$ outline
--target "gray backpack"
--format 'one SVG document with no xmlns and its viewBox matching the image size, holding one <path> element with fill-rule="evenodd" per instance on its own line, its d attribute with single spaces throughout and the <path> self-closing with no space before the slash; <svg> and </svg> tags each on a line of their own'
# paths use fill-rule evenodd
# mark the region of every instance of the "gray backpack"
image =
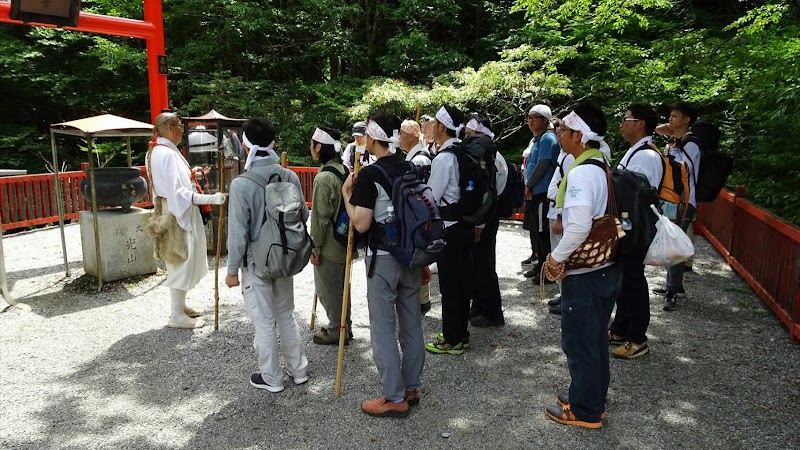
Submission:
<svg viewBox="0 0 800 450">
<path fill-rule="evenodd" d="M 247 172 L 239 176 L 256 183 L 264 189 L 266 216 L 259 232 L 258 239 L 249 243 L 254 264 L 254 273 L 262 279 L 273 279 L 289 277 L 301 272 L 309 261 L 312 249 L 312 242 L 307 230 L 303 214 L 305 207 L 305 201 L 301 190 L 291 182 L 281 180 L 281 175 L 273 174 L 269 180 L 252 172 Z M 288 179 L 289 177 L 282 168 L 283 178 Z"/>
</svg>

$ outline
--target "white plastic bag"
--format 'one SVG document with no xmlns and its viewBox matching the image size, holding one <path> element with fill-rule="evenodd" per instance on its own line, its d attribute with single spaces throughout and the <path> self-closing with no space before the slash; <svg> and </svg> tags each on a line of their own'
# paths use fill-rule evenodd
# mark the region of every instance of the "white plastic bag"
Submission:
<svg viewBox="0 0 800 450">
<path fill-rule="evenodd" d="M 694 255 L 694 247 L 688 235 L 677 225 L 673 223 L 665 216 L 660 214 L 653 204 L 651 207 L 660 218 L 656 224 L 657 232 L 649 248 L 644 262 L 646 265 L 661 266 L 671 266 L 685 261 Z"/>
</svg>

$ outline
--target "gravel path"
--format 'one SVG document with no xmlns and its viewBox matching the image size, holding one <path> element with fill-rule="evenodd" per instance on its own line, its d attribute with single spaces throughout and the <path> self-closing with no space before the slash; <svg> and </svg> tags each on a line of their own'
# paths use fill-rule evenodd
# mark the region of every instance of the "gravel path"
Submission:
<svg viewBox="0 0 800 450">
<path fill-rule="evenodd" d="M 651 296 L 650 355 L 631 361 L 613 361 L 607 420 L 600 431 L 557 425 L 542 412 L 569 383 L 560 343 L 559 319 L 539 303 L 539 290 L 522 278 L 519 262 L 527 256 L 529 239 L 517 224 L 503 223 L 498 238 L 498 263 L 507 325 L 501 328 L 471 329 L 471 349 L 461 356 L 426 355 L 421 402 L 406 420 L 370 418 L 359 411 L 359 401 L 380 395 L 381 389 L 370 353 L 363 258 L 354 264 L 353 279 L 355 341 L 346 350 L 342 397 L 334 398 L 336 347 L 313 345 L 309 325 L 313 287 L 311 265 L 295 278 L 296 315 L 310 360 L 310 383 L 297 387 L 287 379 L 285 391 L 276 395 L 249 387 L 248 377 L 256 368 L 251 325 L 244 311 L 239 290 L 221 287 L 221 330 L 215 333 L 210 325 L 195 331 L 166 329 L 169 295 L 163 270 L 152 276 L 112 283 L 98 295 L 92 278 L 82 274 L 79 225 L 66 226 L 71 276 L 65 277 L 57 227 L 4 237 L 4 244 L 10 288 L 21 307 L 7 307 L 0 315 L 0 448 L 55 449 L 136 448 L 268 448 L 291 449 L 353 448 L 456 449 L 508 448 L 697 449 L 800 449 L 800 416 L 795 405 L 800 397 L 800 348 L 787 339 L 787 331 L 705 240 L 697 238 L 698 256 L 685 284 L 690 297 L 673 313 L 662 312 L 658 296 Z M 206 309 L 205 321 L 213 322 L 213 276 L 211 272 L 189 295 L 189 305 Z M 426 340 L 441 329 L 436 277 L 431 290 L 435 305 L 423 322 Z M 647 269 L 651 287 L 663 284 L 664 270 Z M 548 285 L 546 299 L 555 295 L 556 287 Z"/>
</svg>

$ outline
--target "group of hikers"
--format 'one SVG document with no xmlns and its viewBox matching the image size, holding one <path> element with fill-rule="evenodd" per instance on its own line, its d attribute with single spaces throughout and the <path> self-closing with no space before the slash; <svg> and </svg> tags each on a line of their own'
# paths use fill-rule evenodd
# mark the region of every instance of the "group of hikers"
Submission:
<svg viewBox="0 0 800 450">
<path fill-rule="evenodd" d="M 546 104 L 531 107 L 526 121 L 532 134 L 522 171 L 497 152 L 490 121 L 480 113 L 467 116 L 455 106 L 442 105 L 434 115 L 403 121 L 392 113 L 376 112 L 352 127 L 353 142 L 342 149 L 340 131 L 319 125 L 310 138 L 309 152 L 321 168 L 314 181 L 311 212 L 306 206 L 297 174 L 281 166 L 274 150 L 276 130 L 269 120 L 258 117 L 244 121 L 240 140 L 246 154 L 245 173 L 231 181 L 229 194 L 203 194 L 178 147 L 184 135 L 181 117 L 168 111 L 157 116 L 147 162 L 156 209 L 148 229 L 156 241 L 157 257 L 165 261 L 172 305 L 168 327 L 193 328 L 204 326 L 198 312 L 186 305 L 186 292 L 197 284 L 208 270 L 201 208 L 228 202 L 227 287 L 241 286 L 246 310 L 255 327 L 254 347 L 258 355 L 258 371 L 250 376 L 251 386 L 275 393 L 284 390 L 284 371 L 279 360 L 282 352 L 286 371 L 295 385 L 308 382 L 308 362 L 294 317 L 293 275 L 311 261 L 316 293 L 329 319 L 312 337 L 317 345 L 349 344 L 353 337 L 348 310 L 342 315 L 348 247 L 358 242 L 365 253 L 371 349 L 383 388 L 382 396 L 360 403 L 364 413 L 380 417 L 407 417 L 411 407 L 420 403 L 421 376 L 426 355 L 460 355 L 471 347 L 469 327 L 500 327 L 505 325 L 496 265 L 496 239 L 501 218 L 525 201 L 525 228 L 531 232 L 532 256 L 523 262 L 535 284 L 558 280 L 560 296 L 550 303 L 561 315 L 562 346 L 571 378 L 568 392 L 557 393 L 545 414 L 556 422 L 590 428 L 602 428 L 610 379 L 609 355 L 630 360 L 648 353 L 646 333 L 650 318 L 648 285 L 644 273 L 645 246 L 587 263 L 583 250 L 614 202 L 609 149 L 604 139 L 609 127 L 601 107 L 584 101 L 557 119 Z M 662 187 L 664 153 L 651 143 L 656 132 L 673 137 L 665 152 L 688 167 L 691 192 L 699 171 L 699 149 L 688 132 L 697 115 L 692 107 L 682 102 L 672 106 L 668 124 L 658 127 L 658 115 L 650 105 L 634 102 L 620 119 L 619 132 L 630 145 L 618 168 L 642 174 L 655 190 Z M 442 330 L 428 339 L 423 337 L 422 317 L 430 308 L 428 284 L 434 272 L 439 274 Z M 664 310 L 675 310 L 677 296 L 682 293 L 683 264 L 669 267 L 663 303 Z M 685 230 L 695 218 L 696 202 L 692 195 L 684 205 L 676 204 L 678 224 Z M 602 245 L 614 247 L 619 237 L 615 236 Z"/>
</svg>

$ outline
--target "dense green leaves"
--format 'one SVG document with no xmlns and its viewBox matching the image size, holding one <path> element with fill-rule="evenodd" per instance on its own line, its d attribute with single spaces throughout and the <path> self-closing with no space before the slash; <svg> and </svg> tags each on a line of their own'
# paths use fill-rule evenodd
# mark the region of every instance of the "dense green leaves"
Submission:
<svg viewBox="0 0 800 450">
<path fill-rule="evenodd" d="M 669 104 L 682 99 L 697 103 L 702 115 L 723 128 L 723 148 L 735 156 L 736 168 L 730 183 L 747 185 L 751 199 L 800 224 L 800 157 L 795 150 L 800 134 L 796 118 L 800 116 L 800 13 L 797 2 L 721 0 L 698 2 L 659 0 L 358 0 L 354 2 L 327 0 L 216 1 L 167 0 L 164 4 L 171 104 L 183 114 L 200 115 L 213 108 L 231 117 L 268 116 L 279 127 L 278 147 L 289 152 L 293 163 L 310 163 L 307 140 L 315 125 L 330 125 L 347 133 L 352 122 L 379 108 L 391 110 L 404 118 L 414 118 L 418 106 L 429 115 L 444 101 L 470 111 L 481 111 L 491 119 L 502 150 L 515 160 L 530 136 L 523 119 L 528 108 L 538 102 L 550 104 L 556 112 L 564 112 L 581 99 L 590 98 L 602 104 L 609 118 L 618 116 L 632 101 L 650 101 L 666 119 Z M 149 115 L 144 43 L 138 40 L 67 32 L 60 30 L 0 25 L 0 92 L 11 115 L 0 126 L 0 165 L 40 171 L 50 153 L 47 124 L 110 111 L 144 121 Z M 141 0 L 96 0 L 83 8 L 92 12 L 142 19 Z M 83 158 L 78 143 L 63 143 L 63 154 L 73 167 Z M 612 125 L 608 139 L 618 154 L 626 148 Z"/>
</svg>

